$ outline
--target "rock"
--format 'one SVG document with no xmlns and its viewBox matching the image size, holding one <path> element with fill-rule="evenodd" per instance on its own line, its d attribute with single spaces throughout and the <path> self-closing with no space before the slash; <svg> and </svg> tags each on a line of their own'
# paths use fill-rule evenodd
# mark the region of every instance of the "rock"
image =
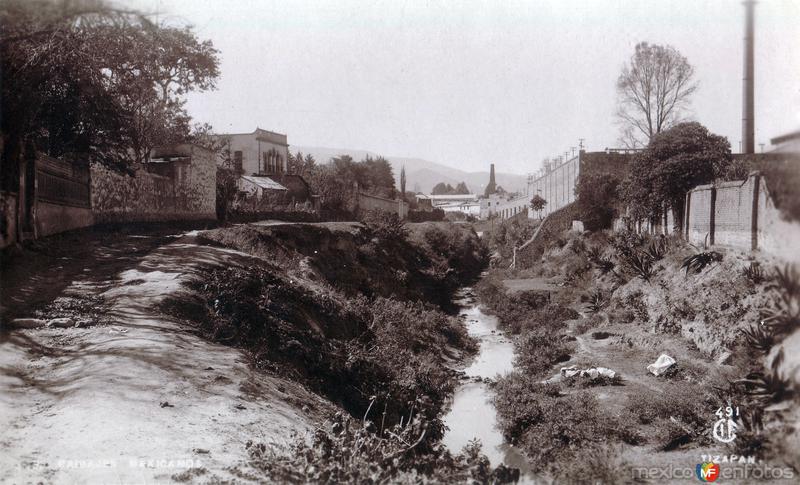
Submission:
<svg viewBox="0 0 800 485">
<path fill-rule="evenodd" d="M 647 370 L 657 377 L 663 374 L 671 367 L 676 363 L 675 359 L 666 354 L 661 354 L 658 359 L 654 363 L 647 366 Z"/>
<path fill-rule="evenodd" d="M 11 327 L 18 328 L 25 328 L 29 329 L 34 328 L 41 328 L 47 326 L 47 321 L 41 319 L 31 318 L 16 318 L 11 321 Z"/>
<path fill-rule="evenodd" d="M 75 326 L 74 322 L 71 318 L 67 317 L 63 317 L 61 318 L 57 318 L 51 319 L 47 322 L 47 326 L 50 327 L 66 328 Z"/>
<path fill-rule="evenodd" d="M 565 377 L 573 377 L 581 373 L 581 370 L 577 369 L 577 365 L 571 365 L 573 366 L 566 367 L 562 367 L 560 370 L 561 375 Z"/>
<path fill-rule="evenodd" d="M 728 351 L 722 353 L 717 357 L 716 362 L 719 365 L 729 365 L 730 362 L 732 357 L 732 353 Z"/>
</svg>

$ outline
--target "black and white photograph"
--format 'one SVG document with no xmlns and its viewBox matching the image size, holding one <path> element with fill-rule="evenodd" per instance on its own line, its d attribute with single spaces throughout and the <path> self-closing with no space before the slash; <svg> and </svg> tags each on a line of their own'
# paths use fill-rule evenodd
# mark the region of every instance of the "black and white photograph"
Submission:
<svg viewBox="0 0 800 485">
<path fill-rule="evenodd" d="M 0 0 L 0 484 L 470 484 L 800 484 L 800 0 Z"/>
</svg>

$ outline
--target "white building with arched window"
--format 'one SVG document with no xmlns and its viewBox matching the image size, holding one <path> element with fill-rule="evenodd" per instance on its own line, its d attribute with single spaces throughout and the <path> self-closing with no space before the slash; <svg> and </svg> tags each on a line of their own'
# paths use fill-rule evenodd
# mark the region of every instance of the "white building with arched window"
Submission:
<svg viewBox="0 0 800 485">
<path fill-rule="evenodd" d="M 250 176 L 263 176 L 287 173 L 288 144 L 287 135 L 257 128 L 253 133 L 229 134 L 215 135 L 215 138 L 226 141 L 230 150 L 230 156 L 235 169 L 239 170 L 242 174 Z M 220 160 L 220 164 L 224 161 Z"/>
</svg>

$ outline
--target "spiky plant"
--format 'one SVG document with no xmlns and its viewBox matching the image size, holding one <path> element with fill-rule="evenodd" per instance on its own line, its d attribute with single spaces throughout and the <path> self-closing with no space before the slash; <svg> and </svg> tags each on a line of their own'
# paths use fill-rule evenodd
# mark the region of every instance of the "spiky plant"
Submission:
<svg viewBox="0 0 800 485">
<path fill-rule="evenodd" d="M 751 262 L 750 265 L 743 270 L 743 276 L 754 285 L 760 284 L 766 280 L 766 276 L 761 265 L 757 262 Z"/>
<path fill-rule="evenodd" d="M 779 368 L 785 357 L 782 348 L 773 360 L 771 368 L 765 372 L 756 372 L 748 374 L 746 378 L 736 381 L 753 400 L 758 406 L 763 408 L 770 404 L 780 402 L 793 396 L 793 392 L 790 387 L 789 379 L 784 378 L 780 373 Z"/>
<path fill-rule="evenodd" d="M 596 313 L 598 312 L 608 305 L 609 301 L 607 297 L 602 290 L 596 289 L 591 292 L 582 296 L 581 299 L 585 306 L 587 313 Z"/>
<path fill-rule="evenodd" d="M 741 330 L 749 346 L 761 352 L 767 353 L 771 349 L 775 342 L 774 336 L 769 328 L 763 325 L 755 325 Z"/>
<path fill-rule="evenodd" d="M 641 277 L 643 280 L 648 281 L 655 273 L 653 266 L 653 260 L 647 254 L 635 251 L 633 252 L 622 256 L 623 261 L 627 268 L 637 276 Z"/>
<path fill-rule="evenodd" d="M 650 243 L 644 251 L 654 262 L 661 260 L 669 252 L 670 248 L 670 244 L 669 239 L 664 237 L 660 237 L 651 241 Z"/>
<path fill-rule="evenodd" d="M 700 273 L 705 268 L 713 263 L 722 261 L 723 255 L 716 251 L 710 251 L 706 252 L 701 252 L 688 257 L 684 259 L 681 268 L 686 270 L 687 277 L 690 272 L 696 274 Z"/>
<path fill-rule="evenodd" d="M 773 299 L 767 307 L 762 310 L 763 323 L 768 326 L 775 335 L 782 336 L 787 335 L 800 327 L 800 276 L 795 266 L 787 264 L 783 270 L 776 268 L 770 289 L 775 290 Z"/>
</svg>

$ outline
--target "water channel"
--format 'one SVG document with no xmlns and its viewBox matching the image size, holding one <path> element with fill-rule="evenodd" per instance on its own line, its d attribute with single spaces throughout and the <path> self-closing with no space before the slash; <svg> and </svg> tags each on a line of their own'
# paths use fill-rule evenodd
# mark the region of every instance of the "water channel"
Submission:
<svg viewBox="0 0 800 485">
<path fill-rule="evenodd" d="M 496 317 L 483 312 L 471 289 L 464 289 L 459 295 L 457 302 L 462 308 L 460 313 L 466 320 L 468 333 L 479 341 L 480 346 L 478 355 L 464 371 L 469 379 L 461 384 L 455 393 L 450 411 L 445 415 L 444 420 L 449 429 L 442 440 L 452 453 L 457 453 L 471 440 L 477 438 L 481 440 L 483 453 L 487 456 L 494 467 L 500 464 L 521 469 L 522 482 L 533 482 L 525 457 L 518 449 L 504 442 L 503 436 L 497 425 L 497 415 L 493 403 L 493 392 L 483 379 L 505 374 L 513 370 L 513 343 L 498 327 L 498 322 Z"/>
</svg>

